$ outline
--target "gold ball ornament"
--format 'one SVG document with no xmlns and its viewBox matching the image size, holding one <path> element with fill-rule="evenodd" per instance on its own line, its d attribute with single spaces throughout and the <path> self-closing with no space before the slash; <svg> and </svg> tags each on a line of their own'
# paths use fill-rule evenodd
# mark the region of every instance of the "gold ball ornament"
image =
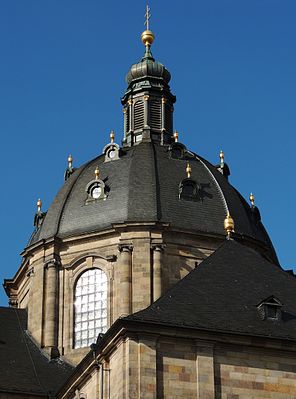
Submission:
<svg viewBox="0 0 296 399">
<path fill-rule="evenodd" d="M 150 45 L 154 42 L 155 37 L 152 31 L 148 30 L 145 30 L 141 35 L 141 39 L 143 43 L 145 46 Z"/>
</svg>

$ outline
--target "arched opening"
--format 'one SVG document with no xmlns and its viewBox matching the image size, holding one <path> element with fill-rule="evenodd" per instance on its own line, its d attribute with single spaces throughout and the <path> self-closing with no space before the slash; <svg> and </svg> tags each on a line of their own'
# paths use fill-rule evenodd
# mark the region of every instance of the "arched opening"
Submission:
<svg viewBox="0 0 296 399">
<path fill-rule="evenodd" d="M 81 274 L 76 283 L 74 293 L 74 348 L 78 348 L 90 346 L 94 341 L 95 343 L 99 333 L 104 333 L 107 329 L 107 291 L 108 287 L 106 274 L 100 269 L 95 268 L 87 270 Z"/>
</svg>

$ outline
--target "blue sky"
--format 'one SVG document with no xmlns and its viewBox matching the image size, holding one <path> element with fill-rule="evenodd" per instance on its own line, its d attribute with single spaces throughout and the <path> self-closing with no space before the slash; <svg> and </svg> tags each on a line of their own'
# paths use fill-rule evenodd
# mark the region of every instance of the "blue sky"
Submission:
<svg viewBox="0 0 296 399">
<path fill-rule="evenodd" d="M 114 1 L 84 0 L 11 0 L 0 2 L 0 64 L 1 200 L 1 280 L 13 277 L 21 261 L 19 254 L 25 246 L 32 232 L 32 225 L 37 199 L 41 197 L 46 210 L 63 182 L 63 175 L 68 154 L 72 152 L 75 167 L 100 154 L 108 139 L 109 131 L 114 128 L 118 143 L 122 135 L 122 113 L 120 99 L 126 87 L 124 77 L 130 65 L 141 58 L 144 50 L 139 38 L 144 26 L 145 0 Z M 171 87 L 177 98 L 175 109 L 175 127 L 179 132 L 180 140 L 192 150 L 214 163 L 218 162 L 219 150 L 223 149 L 231 171 L 230 181 L 246 198 L 253 191 L 265 225 L 272 239 L 282 265 L 289 269 L 296 265 L 296 257 L 294 252 L 295 200 L 296 193 L 294 172 L 296 139 L 296 76 L 295 25 L 296 0 L 226 0 L 188 1 L 151 0 L 151 27 L 157 37 L 152 49 L 155 58 L 165 64 L 172 74 Z M 7 304 L 5 293 L 0 291 L 0 304 Z"/>
</svg>

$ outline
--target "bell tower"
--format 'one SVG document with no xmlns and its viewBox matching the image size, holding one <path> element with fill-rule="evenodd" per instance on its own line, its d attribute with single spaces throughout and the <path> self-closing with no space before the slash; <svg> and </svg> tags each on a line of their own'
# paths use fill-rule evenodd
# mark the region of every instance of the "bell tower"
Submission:
<svg viewBox="0 0 296 399">
<path fill-rule="evenodd" d="M 126 80 L 128 87 L 121 101 L 122 101 L 124 116 L 124 131 L 123 146 L 132 146 L 144 141 L 151 141 L 161 143 L 159 144 L 170 143 L 173 139 L 173 113 L 174 109 L 173 105 L 177 99 L 170 91 L 169 83 L 171 76 L 168 70 L 159 62 L 155 61 L 151 51 L 151 46 L 154 40 L 154 34 L 149 28 L 150 10 L 147 5 L 146 18 L 146 30 L 142 33 L 141 38 L 145 48 L 145 52 L 143 57 L 139 63 L 132 65 L 126 76 Z"/>
</svg>

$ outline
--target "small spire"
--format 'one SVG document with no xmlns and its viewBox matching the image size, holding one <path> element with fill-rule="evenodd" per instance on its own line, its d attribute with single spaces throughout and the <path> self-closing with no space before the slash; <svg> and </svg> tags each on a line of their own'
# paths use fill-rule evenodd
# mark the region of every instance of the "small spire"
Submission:
<svg viewBox="0 0 296 399">
<path fill-rule="evenodd" d="M 73 159 L 71 154 L 69 154 L 68 159 L 68 169 L 71 170 L 72 169 L 72 165 Z"/>
<path fill-rule="evenodd" d="M 143 43 L 146 47 L 150 47 L 151 46 L 153 42 L 155 37 L 153 33 L 149 28 L 149 23 L 151 16 L 150 8 L 148 4 L 147 3 L 145 17 L 145 21 L 144 25 L 146 25 L 146 29 L 143 33 L 142 32 L 141 39 Z"/>
<path fill-rule="evenodd" d="M 111 129 L 110 135 L 110 139 L 111 143 L 114 143 L 115 135 L 114 131 L 112 130 Z"/>
<path fill-rule="evenodd" d="M 219 154 L 220 158 L 220 167 L 223 168 L 224 166 L 224 153 L 222 149 L 220 152 L 220 156 Z"/>
<path fill-rule="evenodd" d="M 254 209 L 255 205 L 255 198 L 252 192 L 251 192 L 249 197 L 250 203 L 251 201 L 251 205 Z"/>
<path fill-rule="evenodd" d="M 100 175 L 100 171 L 98 165 L 95 170 L 95 179 L 98 180 Z"/>
<path fill-rule="evenodd" d="M 40 198 L 37 200 L 37 205 L 36 203 L 37 207 L 37 212 L 41 212 L 42 204 L 42 202 Z"/>
<path fill-rule="evenodd" d="M 231 233 L 234 232 L 234 221 L 232 217 L 231 217 L 229 212 L 228 211 L 226 218 L 224 220 L 224 228 L 227 234 L 227 238 L 230 238 Z"/>
<path fill-rule="evenodd" d="M 186 170 L 187 176 L 188 179 L 189 177 L 190 179 L 191 175 L 192 170 L 189 162 L 187 162 Z"/>
<path fill-rule="evenodd" d="M 177 131 L 175 131 L 174 134 L 174 138 L 175 142 L 178 142 L 179 135 Z"/>
</svg>

